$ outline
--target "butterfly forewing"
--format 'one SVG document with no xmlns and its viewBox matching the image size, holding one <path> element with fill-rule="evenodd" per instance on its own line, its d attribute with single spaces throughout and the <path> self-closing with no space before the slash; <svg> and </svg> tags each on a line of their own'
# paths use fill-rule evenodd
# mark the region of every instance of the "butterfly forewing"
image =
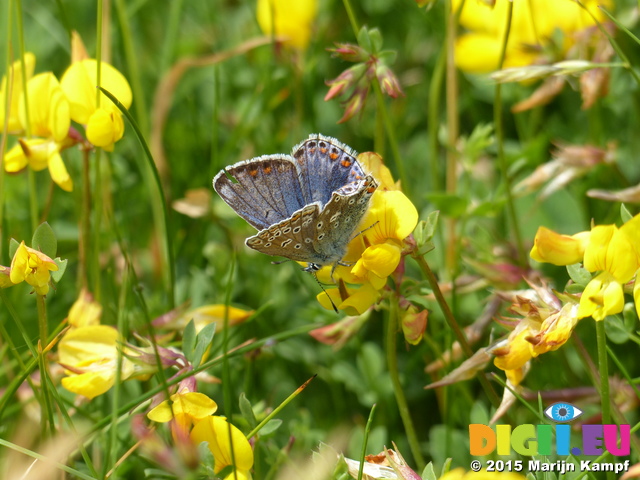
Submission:
<svg viewBox="0 0 640 480">
<path fill-rule="evenodd" d="M 218 173 L 214 179 L 213 184 L 215 190 L 236 213 L 257 229 L 262 230 L 289 217 L 295 212 L 303 207 L 306 203 L 301 193 L 297 168 L 290 157 L 273 155 L 261 157 L 247 161 L 237 163 Z M 227 174 L 235 179 L 237 184 L 228 178 Z"/>
</svg>

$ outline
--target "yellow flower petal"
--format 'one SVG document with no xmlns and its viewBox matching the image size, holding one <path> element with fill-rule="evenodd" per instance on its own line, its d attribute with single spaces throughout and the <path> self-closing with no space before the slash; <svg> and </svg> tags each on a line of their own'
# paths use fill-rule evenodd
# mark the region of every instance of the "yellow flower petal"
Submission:
<svg viewBox="0 0 640 480">
<path fill-rule="evenodd" d="M 235 307 L 218 304 L 211 304 L 202 306 L 189 311 L 180 316 L 171 326 L 174 328 L 183 329 L 193 318 L 197 334 L 207 325 L 213 323 L 217 324 L 217 329 L 224 327 L 224 319 L 225 311 L 228 307 L 228 325 L 231 326 L 241 323 L 248 319 L 254 312 L 253 310 L 245 310 Z"/>
<path fill-rule="evenodd" d="M 9 150 L 6 154 L 4 158 L 4 163 L 5 171 L 11 173 L 15 173 L 20 171 L 26 167 L 28 163 L 28 161 L 20 144 L 18 143 Z"/>
<path fill-rule="evenodd" d="M 96 102 L 97 70 L 97 61 L 93 59 L 87 59 L 72 64 L 62 76 L 61 85 L 69 101 L 71 109 L 71 118 L 78 123 L 85 125 L 89 122 L 90 117 L 98 107 Z M 117 69 L 102 61 L 101 66 L 101 86 L 114 95 L 125 107 L 129 108 L 132 102 L 132 96 L 131 89 L 126 79 Z M 100 94 L 100 107 L 110 112 L 120 112 L 117 108 L 104 94 Z"/>
<path fill-rule="evenodd" d="M 624 304 L 624 295 L 622 285 L 617 281 L 613 275 L 605 271 L 592 279 L 586 287 L 581 297 L 577 317 L 580 318 L 591 316 L 597 321 L 603 320 L 607 316 L 619 313 L 623 310 Z"/>
<path fill-rule="evenodd" d="M 53 260 L 43 253 L 26 246 L 23 240 L 16 251 L 12 260 L 10 276 L 10 280 L 15 284 L 25 281 L 34 288 L 37 294 L 42 295 L 46 295 L 49 290 L 50 271 L 57 271 L 58 267 Z"/>
<path fill-rule="evenodd" d="M 0 288 L 6 288 L 14 285 L 15 284 L 11 281 L 10 274 L 10 269 L 11 268 L 0 265 Z"/>
<path fill-rule="evenodd" d="M 294 1 L 286 0 L 258 0 L 257 7 L 257 17 L 260 27 L 265 35 L 287 36 L 286 44 L 298 49 L 302 50 L 306 48 L 308 44 L 313 30 L 312 23 L 315 18 L 317 9 L 317 0 L 298 0 Z"/>
<path fill-rule="evenodd" d="M 249 443 L 241 431 L 228 422 L 226 418 L 218 416 L 210 416 L 199 421 L 194 427 L 190 435 L 191 440 L 196 444 L 203 442 L 207 442 L 208 446 L 214 457 L 215 461 L 214 472 L 217 473 L 227 466 L 232 465 L 231 445 L 233 444 L 233 457 L 235 460 L 235 467 L 238 472 L 247 472 L 252 468 L 254 460 L 253 452 Z"/>
<path fill-rule="evenodd" d="M 24 126 L 21 121 L 19 114 L 22 94 L 23 92 L 23 77 L 22 60 L 18 59 L 11 64 L 10 69 L 10 76 L 12 83 L 10 87 L 9 108 L 9 115 L 7 125 L 7 130 L 9 134 L 20 134 L 24 132 Z M 7 90 L 7 75 L 5 75 L 0 86 L 0 131 L 4 129 L 4 124 L 6 112 L 6 107 L 5 102 Z M 31 52 L 26 52 L 24 56 L 25 71 L 27 83 L 32 76 L 35 68 L 35 57 Z"/>
<path fill-rule="evenodd" d="M 94 300 L 93 296 L 87 291 L 83 289 L 69 311 L 68 318 L 68 323 L 74 327 L 80 327 L 84 326 L 97 325 L 100 323 L 100 319 L 102 312 L 102 306 Z"/>
<path fill-rule="evenodd" d="M 567 265 L 571 265 L 582 261 L 590 236 L 590 232 L 581 232 L 573 236 L 563 235 L 557 233 L 545 227 L 539 227 L 534 240 L 534 245 L 530 253 L 531 258 L 539 262 L 544 262 L 562 266 Z"/>
<path fill-rule="evenodd" d="M 358 288 L 346 287 L 348 294 L 347 298 L 342 299 L 338 288 L 327 289 L 316 297 L 319 303 L 325 308 L 329 310 L 333 310 L 332 300 L 337 308 L 352 316 L 363 314 L 369 308 L 377 302 L 381 295 L 379 291 L 373 287 L 370 283 L 366 283 Z"/>
<path fill-rule="evenodd" d="M 111 369 L 101 369 L 76 375 L 69 376 L 62 378 L 61 383 L 64 388 L 73 393 L 84 396 L 91 399 L 106 392 L 112 387 L 115 382 L 115 370 Z"/>
<path fill-rule="evenodd" d="M 95 359 L 109 359 L 113 358 L 117 355 L 116 344 L 119 337 L 118 331 L 112 327 L 104 325 L 90 325 L 69 330 L 60 341 L 58 348 L 59 362 L 65 365 L 74 366 Z"/>
<path fill-rule="evenodd" d="M 371 202 L 371 206 L 364 220 L 361 224 L 366 228 L 371 227 L 363 233 L 372 245 L 386 242 L 387 239 L 391 238 L 399 240 L 403 240 L 412 233 L 416 226 L 418 221 L 418 213 L 416 208 L 406 195 L 400 191 L 389 191 L 377 190 L 372 197 Z"/>
<path fill-rule="evenodd" d="M 179 416 L 186 416 L 190 423 L 200 420 L 213 414 L 217 409 L 217 404 L 206 395 L 198 392 L 186 392 L 184 393 L 177 393 L 170 396 L 171 403 L 165 400 L 148 412 L 147 416 L 150 420 L 161 423 L 165 423 Z"/>
<path fill-rule="evenodd" d="M 55 153 L 49 158 L 48 165 L 50 174 L 54 182 L 65 191 L 70 192 L 73 190 L 73 183 L 71 178 L 59 153 Z"/>
<path fill-rule="evenodd" d="M 515 370 L 522 367 L 532 358 L 531 351 L 531 345 L 525 338 L 532 334 L 528 328 L 525 328 L 512 338 L 509 338 L 508 347 L 500 354 L 495 352 L 497 356 L 494 360 L 495 366 L 503 370 Z"/>
<path fill-rule="evenodd" d="M 392 175 L 389 169 L 384 165 L 382 157 L 378 154 L 373 152 L 365 152 L 358 155 L 358 161 L 366 172 L 370 172 L 379 182 L 379 189 L 384 190 L 399 190 L 399 182 L 394 182 Z"/>
<path fill-rule="evenodd" d="M 124 133 L 124 125 L 120 111 L 110 111 L 106 109 L 100 108 L 90 115 L 86 130 L 87 139 L 94 145 L 103 148 L 108 151 L 112 151 L 114 143 L 121 139 Z"/>
<path fill-rule="evenodd" d="M 51 138 L 58 142 L 67 137 L 70 125 L 69 104 L 57 79 L 50 71 L 33 77 L 27 85 L 27 90 L 29 109 L 29 120 L 31 124 L 31 134 L 38 137 Z M 21 123 L 25 126 L 27 118 L 24 103 L 20 103 L 20 113 Z"/>
<path fill-rule="evenodd" d="M 401 248 L 396 244 L 389 242 L 381 244 L 373 245 L 365 250 L 362 256 L 362 265 L 364 269 L 373 273 L 379 277 L 387 277 L 396 269 L 400 261 L 401 255 Z M 359 273 L 353 272 L 357 275 Z"/>
</svg>

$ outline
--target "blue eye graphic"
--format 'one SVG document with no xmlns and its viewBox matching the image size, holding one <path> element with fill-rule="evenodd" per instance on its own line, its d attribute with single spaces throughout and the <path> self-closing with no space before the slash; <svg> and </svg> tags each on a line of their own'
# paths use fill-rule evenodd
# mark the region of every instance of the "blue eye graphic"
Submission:
<svg viewBox="0 0 640 480">
<path fill-rule="evenodd" d="M 544 412 L 547 417 L 556 422 L 568 422 L 573 420 L 580 416 L 584 412 L 571 404 L 560 402 L 552 405 L 547 408 Z"/>
</svg>

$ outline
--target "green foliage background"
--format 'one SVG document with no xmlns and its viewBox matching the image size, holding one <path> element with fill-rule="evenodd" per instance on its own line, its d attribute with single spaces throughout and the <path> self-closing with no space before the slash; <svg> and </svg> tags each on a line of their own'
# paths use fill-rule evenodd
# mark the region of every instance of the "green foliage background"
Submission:
<svg viewBox="0 0 640 480">
<path fill-rule="evenodd" d="M 363 114 L 342 125 L 336 123 L 343 113 L 338 101 L 325 102 L 326 82 L 350 66 L 326 52 L 336 42 L 356 43 L 342 1 L 322 0 L 310 46 L 295 63 L 286 52 L 266 45 L 208 67 L 189 69 L 176 88 L 162 138 L 168 165 L 162 177 L 168 202 L 182 198 L 190 188 L 211 188 L 211 179 L 222 167 L 257 155 L 285 152 L 314 132 L 332 136 L 360 151 L 378 151 L 397 176 L 388 143 L 371 97 Z M 383 344 L 385 311 L 374 311 L 363 329 L 340 350 L 321 344 L 304 334 L 268 344 L 252 354 L 231 359 L 228 387 L 233 403 L 225 404 L 221 385 L 202 385 L 200 389 L 218 402 L 221 412 L 243 426 L 236 400 L 242 391 L 260 413 L 274 407 L 314 373 L 319 377 L 279 416 L 284 424 L 260 445 L 255 478 L 264 478 L 276 455 L 294 437 L 292 457 L 307 455 L 339 427 L 347 427 L 347 457 L 359 458 L 364 425 L 373 402 L 378 406 L 368 450 L 371 454 L 394 442 L 412 463 L 387 371 Z M 487 180 L 466 174 L 463 187 L 455 197 L 442 196 L 446 128 L 444 95 L 438 95 L 439 105 L 431 106 L 429 92 L 445 38 L 443 4 L 427 10 L 408 0 L 353 2 L 358 22 L 381 30 L 385 48 L 397 51 L 395 66 L 406 97 L 386 101 L 410 183 L 404 187 L 423 218 L 436 208 L 461 220 L 458 274 L 473 273 L 463 258 L 492 262 L 497 249 L 507 247 L 511 240 L 504 210 L 504 189 L 495 169 L 495 142 L 465 160 L 473 164 L 481 157 L 489 160 Z M 578 181 L 540 202 L 534 194 L 517 200 L 518 219 L 528 246 L 540 224 L 568 234 L 588 229 L 592 218 L 597 224 L 619 222 L 620 205 L 587 198 L 584 193 L 591 188 L 618 189 L 636 184 L 640 178 L 638 120 L 640 109 L 638 86 L 625 69 L 613 69 L 609 94 L 588 111 L 581 110 L 579 93 L 568 88 L 548 106 L 513 116 L 508 108 L 529 95 L 536 85 L 508 84 L 503 89 L 507 157 L 517 180 L 548 159 L 554 142 L 603 146 L 617 142 L 616 164 L 599 166 Z M 230 302 L 261 311 L 253 320 L 230 331 L 231 345 L 253 338 L 262 339 L 309 324 L 329 324 L 341 318 L 321 308 L 314 298 L 320 289 L 311 276 L 301 273 L 295 264 L 271 265 L 272 259 L 246 248 L 242 243 L 254 230 L 212 194 L 213 215 L 195 220 L 171 210 L 169 225 L 174 244 L 177 305 L 190 300 L 192 306 Z M 254 2 L 223 0 L 211 2 L 184 1 L 160 2 L 115 0 L 111 5 L 111 18 L 105 40 L 110 46 L 111 62 L 130 80 L 135 94 L 131 111 L 148 141 L 153 121 L 154 93 L 162 77 L 178 60 L 224 52 L 262 35 L 256 21 Z M 100 287 L 104 324 L 115 324 L 121 308 L 123 268 L 116 230 L 139 277 L 123 296 L 128 331 L 144 330 L 146 322 L 172 308 L 163 280 L 162 261 L 151 210 L 158 200 L 144 174 L 143 150 L 129 125 L 113 153 L 101 154 L 100 181 L 113 218 L 104 216 L 91 248 L 101 253 L 99 276 L 89 280 Z M 436 392 L 422 389 L 432 381 L 423 368 L 449 348 L 453 339 L 435 302 L 428 302 L 431 310 L 426 340 L 417 346 L 399 349 L 401 377 L 424 454 L 440 468 L 449 456 L 455 466 L 469 466 L 467 424 L 488 420 L 490 406 L 476 381 L 463 382 Z M 96 3 L 83 0 L 59 2 L 23 1 L 25 49 L 37 54 L 36 72 L 50 70 L 60 76 L 70 62 L 69 31 L 78 30 L 92 56 L 96 48 Z M 81 155 L 70 149 L 63 156 L 77 187 L 70 195 L 54 187 L 47 220 L 58 238 L 58 256 L 69 259 L 67 274 L 47 298 L 51 329 L 61 323 L 77 296 L 76 277 L 81 196 Z M 536 359 L 525 385 L 533 391 L 592 384 L 587 370 L 572 344 Z M 493 85 L 487 78 L 460 74 L 459 99 L 461 134 L 466 139 L 474 130 L 493 121 Z M 3 231 L 0 264 L 9 265 L 8 240 L 31 238 L 25 175 L 5 177 Z M 5 291 L 30 334 L 37 338 L 37 315 L 29 286 L 22 284 Z M 457 321 L 466 326 L 479 317 L 490 289 L 451 298 Z M 4 13 L 0 17 L 0 57 L 6 66 L 8 53 L 13 56 L 20 39 Z M 612 347 L 631 374 L 638 376 L 636 344 L 626 343 Z M 109 411 L 110 393 L 78 409 L 91 423 Z M 117 471 L 122 478 L 141 478 L 149 462 L 135 454 Z M 439 231 L 427 260 L 443 279 L 444 233 Z M 575 331 L 595 358 L 595 326 L 584 320 Z M 427 117 L 430 107 L 438 111 L 439 146 L 430 145 Z M 638 45 L 622 34 L 616 38 L 634 66 L 640 62 Z M 564 269 L 546 265 L 541 268 L 560 290 L 569 279 Z M 47 205 L 51 179 L 45 173 L 36 175 L 40 205 Z M 536 423 L 527 409 L 517 404 L 509 413 L 512 423 Z M 0 308 L 0 318 L 22 353 L 27 351 L 5 310 Z M 126 381 L 120 394 L 133 399 L 156 380 L 148 385 Z M 411 260 L 407 260 L 408 276 L 417 279 L 417 290 L 427 294 L 429 289 Z M 2 420 L 0 437 L 12 438 L 22 423 Z M 120 454 L 132 445 L 131 434 L 124 426 L 119 433 Z M 636 3 L 619 1 L 616 15 L 625 20 Z M 505 333 L 501 326 L 490 327 L 479 346 Z M 22 406 L 17 403 L 4 414 L 19 419 Z M 464 207 L 473 203 L 486 206 L 481 214 Z M 217 335 L 213 350 L 220 354 L 222 338 Z"/>
</svg>

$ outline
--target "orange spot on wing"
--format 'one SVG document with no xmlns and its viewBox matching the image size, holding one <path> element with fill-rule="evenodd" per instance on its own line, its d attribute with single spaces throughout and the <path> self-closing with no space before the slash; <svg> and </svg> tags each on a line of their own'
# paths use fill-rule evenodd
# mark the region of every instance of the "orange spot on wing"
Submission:
<svg viewBox="0 0 640 480">
<path fill-rule="evenodd" d="M 263 169 L 264 173 L 266 174 L 270 174 L 272 170 L 273 169 L 269 166 L 265 166 Z"/>
<path fill-rule="evenodd" d="M 337 159 L 339 155 L 336 153 L 330 153 L 329 156 L 331 160 L 335 160 Z"/>
<path fill-rule="evenodd" d="M 342 167 L 343 166 L 345 167 L 349 167 L 353 164 L 352 163 L 350 160 L 346 159 L 341 162 Z"/>
</svg>

